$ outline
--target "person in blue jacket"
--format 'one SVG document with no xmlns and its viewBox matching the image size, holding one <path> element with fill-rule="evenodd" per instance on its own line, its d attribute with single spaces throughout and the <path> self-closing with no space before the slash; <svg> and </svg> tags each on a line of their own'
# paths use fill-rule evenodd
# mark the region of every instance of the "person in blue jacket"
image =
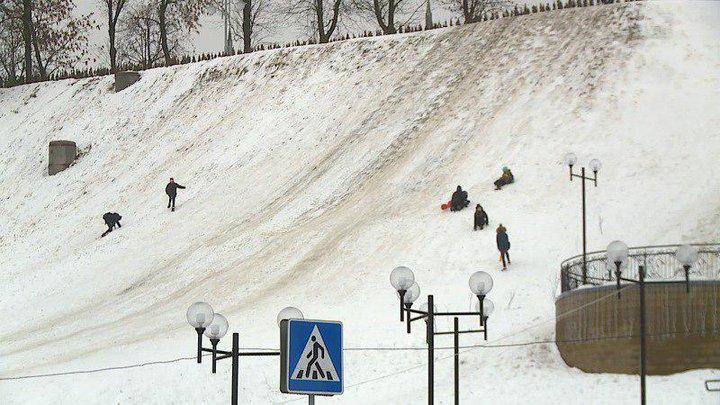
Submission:
<svg viewBox="0 0 720 405">
<path fill-rule="evenodd" d="M 509 254 L 510 245 L 509 238 L 506 232 L 506 228 L 501 224 L 500 224 L 497 229 L 496 241 L 498 250 L 500 251 L 500 255 L 503 266 L 503 271 L 507 269 L 507 265 L 511 264 Z"/>
</svg>

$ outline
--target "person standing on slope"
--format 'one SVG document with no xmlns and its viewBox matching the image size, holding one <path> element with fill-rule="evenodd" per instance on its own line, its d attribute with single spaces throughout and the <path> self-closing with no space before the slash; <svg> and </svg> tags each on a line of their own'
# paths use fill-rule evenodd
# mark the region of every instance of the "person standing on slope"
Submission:
<svg viewBox="0 0 720 405">
<path fill-rule="evenodd" d="M 113 230 L 115 226 L 121 229 L 121 225 L 119 221 L 123 218 L 117 213 L 112 213 L 108 212 L 103 215 L 103 219 L 105 223 L 108 227 L 108 230 L 103 233 L 101 237 L 105 236 Z"/>
<path fill-rule="evenodd" d="M 507 265 L 511 264 L 509 254 L 510 244 L 508 236 L 506 232 L 506 228 L 501 224 L 500 224 L 497 229 L 496 241 L 498 250 L 500 251 L 500 255 L 503 266 L 503 271 L 507 269 Z M 507 258 L 507 263 L 505 262 Z"/>
<path fill-rule="evenodd" d="M 187 188 L 176 183 L 175 184 L 174 178 L 170 178 L 170 182 L 166 186 L 165 191 L 169 198 L 168 206 L 173 212 L 175 209 L 175 202 L 177 193 L 177 189 L 183 189 Z"/>
<path fill-rule="evenodd" d="M 481 205 L 477 203 L 476 210 L 474 216 L 474 230 L 478 229 L 483 230 L 484 226 L 489 225 L 489 219 L 487 214 Z"/>
</svg>

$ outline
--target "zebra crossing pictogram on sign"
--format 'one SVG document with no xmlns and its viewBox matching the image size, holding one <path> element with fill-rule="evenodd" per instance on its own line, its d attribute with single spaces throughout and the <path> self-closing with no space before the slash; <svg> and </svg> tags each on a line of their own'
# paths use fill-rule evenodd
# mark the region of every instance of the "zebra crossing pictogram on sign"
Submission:
<svg viewBox="0 0 720 405">
<path fill-rule="evenodd" d="M 281 321 L 281 393 L 335 395 L 343 393 L 342 328 L 342 323 L 335 321 L 321 321 L 298 319 L 291 319 Z"/>
<path fill-rule="evenodd" d="M 339 381 L 339 377 L 330 357 L 327 348 L 320 332 L 316 324 L 314 327 L 302 353 L 303 353 L 290 378 L 298 380 L 316 380 Z"/>
</svg>

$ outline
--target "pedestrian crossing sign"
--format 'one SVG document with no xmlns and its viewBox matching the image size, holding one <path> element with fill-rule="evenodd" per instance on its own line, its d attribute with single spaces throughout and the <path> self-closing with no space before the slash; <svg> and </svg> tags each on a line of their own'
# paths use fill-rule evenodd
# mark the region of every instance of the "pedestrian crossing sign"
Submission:
<svg viewBox="0 0 720 405">
<path fill-rule="evenodd" d="M 342 323 L 337 321 L 327 321 L 295 319 L 281 321 L 281 377 L 280 388 L 283 393 L 327 395 L 343 394 Z"/>
</svg>

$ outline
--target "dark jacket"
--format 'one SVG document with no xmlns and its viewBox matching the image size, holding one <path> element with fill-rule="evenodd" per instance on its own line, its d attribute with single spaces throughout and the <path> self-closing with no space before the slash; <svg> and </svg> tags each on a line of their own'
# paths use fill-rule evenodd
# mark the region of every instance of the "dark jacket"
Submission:
<svg viewBox="0 0 720 405">
<path fill-rule="evenodd" d="M 481 208 L 482 209 L 476 209 L 475 214 L 475 224 L 477 225 L 481 224 L 488 225 L 489 223 L 489 218 L 486 212 Z"/>
<path fill-rule="evenodd" d="M 508 251 L 510 248 L 510 244 L 508 236 L 506 232 L 502 231 L 497 233 L 496 237 L 496 241 L 498 249 L 498 250 L 503 251 Z"/>
<path fill-rule="evenodd" d="M 165 190 L 167 195 L 170 197 L 175 197 L 177 194 L 177 189 L 185 189 L 185 187 L 178 184 L 174 182 L 169 182 L 171 183 L 168 183 Z"/>
<path fill-rule="evenodd" d="M 117 213 L 112 213 L 108 212 L 103 215 L 103 219 L 108 227 L 112 228 L 117 225 L 119 227 L 120 227 L 120 223 L 118 222 L 123 218 Z"/>
<path fill-rule="evenodd" d="M 452 194 L 451 200 L 451 204 L 454 206 L 460 206 L 464 200 L 463 196 L 464 197 L 463 193 L 464 193 L 460 186 L 458 186 L 456 191 Z"/>
</svg>

